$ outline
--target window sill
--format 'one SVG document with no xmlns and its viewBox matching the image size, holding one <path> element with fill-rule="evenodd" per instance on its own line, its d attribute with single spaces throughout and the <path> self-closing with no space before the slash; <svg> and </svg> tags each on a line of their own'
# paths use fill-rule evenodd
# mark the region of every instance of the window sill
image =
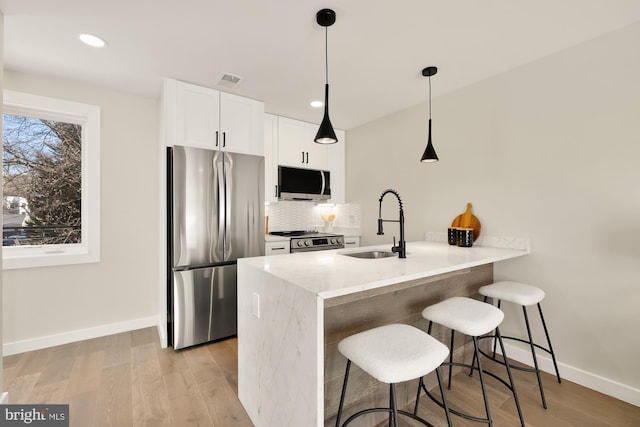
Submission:
<svg viewBox="0 0 640 427">
<path fill-rule="evenodd" d="M 56 266 L 78 264 L 100 262 L 100 255 L 98 251 L 91 251 L 84 245 L 79 244 L 77 245 L 69 245 L 59 246 L 57 245 L 19 248 L 15 247 L 3 247 L 3 270 Z"/>
</svg>

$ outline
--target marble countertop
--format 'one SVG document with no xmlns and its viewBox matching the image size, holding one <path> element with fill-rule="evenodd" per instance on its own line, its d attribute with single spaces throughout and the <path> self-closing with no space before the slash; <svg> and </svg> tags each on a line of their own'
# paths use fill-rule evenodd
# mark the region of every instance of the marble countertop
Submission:
<svg viewBox="0 0 640 427">
<path fill-rule="evenodd" d="M 346 253 L 374 250 L 390 251 L 391 244 L 354 248 L 276 255 L 265 257 L 246 258 L 238 260 L 238 264 L 247 264 L 270 273 L 307 291 L 317 294 L 320 298 L 328 299 L 403 282 L 437 275 L 522 256 L 529 253 L 529 246 L 516 248 L 474 245 L 470 248 L 451 246 L 443 242 L 423 241 L 407 242 L 407 258 L 401 259 L 394 257 L 378 259 L 362 259 L 342 255 Z"/>
</svg>

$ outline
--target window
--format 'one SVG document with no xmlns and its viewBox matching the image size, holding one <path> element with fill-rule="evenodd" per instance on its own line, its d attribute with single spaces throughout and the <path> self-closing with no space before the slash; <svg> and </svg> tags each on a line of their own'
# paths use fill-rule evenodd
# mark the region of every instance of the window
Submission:
<svg viewBox="0 0 640 427">
<path fill-rule="evenodd" d="M 3 265 L 4 269 L 71 264 L 99 261 L 99 217 L 100 213 L 99 198 L 100 109 L 96 106 L 10 91 L 4 91 L 3 137 Z"/>
</svg>

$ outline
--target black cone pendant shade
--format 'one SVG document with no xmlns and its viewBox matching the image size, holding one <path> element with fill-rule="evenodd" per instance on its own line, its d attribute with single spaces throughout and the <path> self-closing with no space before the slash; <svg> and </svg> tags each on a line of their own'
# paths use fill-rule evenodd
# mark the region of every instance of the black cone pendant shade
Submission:
<svg viewBox="0 0 640 427">
<path fill-rule="evenodd" d="M 324 116 L 314 140 L 316 143 L 325 144 L 331 144 L 337 142 L 337 138 L 329 117 L 328 108 L 328 97 L 329 87 L 328 82 L 325 86 Z"/>
<path fill-rule="evenodd" d="M 316 143 L 323 144 L 332 144 L 337 142 L 337 138 L 329 117 L 328 106 L 328 96 L 329 92 L 328 75 L 328 58 L 327 35 L 327 28 L 335 23 L 336 16 L 334 11 L 330 9 L 323 9 L 316 13 L 316 20 L 319 25 L 325 27 L 325 90 L 324 113 L 323 119 L 314 140 Z"/>
<path fill-rule="evenodd" d="M 435 162 L 439 160 L 432 143 L 432 138 L 431 134 L 432 130 L 431 109 L 431 87 L 430 76 L 437 74 L 437 67 L 430 66 L 422 70 L 422 75 L 429 78 L 429 114 L 428 137 L 428 142 L 425 150 L 420 161 L 424 163 Z"/>
</svg>

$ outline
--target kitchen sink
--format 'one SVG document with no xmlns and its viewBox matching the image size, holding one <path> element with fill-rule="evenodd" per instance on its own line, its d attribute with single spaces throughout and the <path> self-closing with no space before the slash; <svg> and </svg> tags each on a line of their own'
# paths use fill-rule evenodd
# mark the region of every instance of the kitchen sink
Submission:
<svg viewBox="0 0 640 427">
<path fill-rule="evenodd" d="M 397 254 L 389 251 L 372 250 L 372 251 L 359 252 L 347 253 L 341 253 L 341 255 L 357 258 L 366 259 L 377 259 L 397 256 Z"/>
</svg>

